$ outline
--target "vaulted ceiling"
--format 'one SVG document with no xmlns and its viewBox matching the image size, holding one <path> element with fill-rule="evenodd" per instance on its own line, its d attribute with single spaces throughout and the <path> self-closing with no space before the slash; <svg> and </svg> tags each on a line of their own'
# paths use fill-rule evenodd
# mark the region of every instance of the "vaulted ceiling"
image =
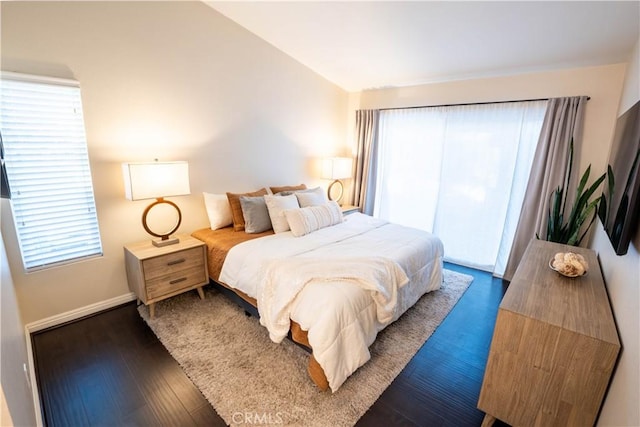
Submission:
<svg viewBox="0 0 640 427">
<path fill-rule="evenodd" d="M 451 80 L 496 76 L 556 69 L 601 65 L 626 61 L 638 39 L 640 22 L 640 1 L 531 1 L 527 2 L 387 1 L 318 2 L 308 1 L 206 1 L 210 6 L 329 80 L 348 91 L 358 91 L 370 88 L 401 86 Z"/>
</svg>

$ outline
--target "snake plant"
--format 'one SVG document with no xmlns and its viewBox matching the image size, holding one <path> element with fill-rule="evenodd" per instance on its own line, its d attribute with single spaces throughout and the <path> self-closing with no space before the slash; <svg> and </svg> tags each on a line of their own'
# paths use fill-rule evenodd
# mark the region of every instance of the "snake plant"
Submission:
<svg viewBox="0 0 640 427">
<path fill-rule="evenodd" d="M 564 181 L 564 187 L 558 186 L 550 195 L 546 239 L 544 240 L 575 246 L 579 246 L 597 216 L 601 195 L 591 200 L 590 199 L 605 178 L 606 174 L 602 174 L 590 187 L 586 188 L 591 169 L 590 164 L 583 174 L 576 190 L 576 195 L 568 216 L 566 215 L 568 198 L 567 190 L 570 184 L 574 150 L 572 138 L 569 148 L 568 166 Z M 584 225 L 590 216 L 590 221 Z"/>
</svg>

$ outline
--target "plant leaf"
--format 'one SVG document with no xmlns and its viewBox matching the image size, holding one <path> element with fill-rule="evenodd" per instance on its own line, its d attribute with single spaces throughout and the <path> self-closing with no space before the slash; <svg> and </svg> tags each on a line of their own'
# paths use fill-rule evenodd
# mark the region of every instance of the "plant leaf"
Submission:
<svg viewBox="0 0 640 427">
<path fill-rule="evenodd" d="M 590 174 L 591 165 L 589 165 L 582 176 L 580 181 L 576 190 L 576 194 L 574 204 L 571 211 L 569 218 L 569 224 L 570 228 L 571 228 L 580 212 L 583 208 L 583 206 L 586 202 L 583 197 L 584 194 L 583 191 Z"/>
<path fill-rule="evenodd" d="M 572 215 L 569 220 L 569 227 L 573 228 L 577 226 L 579 228 L 580 224 L 576 224 L 577 219 L 580 217 L 589 204 L 589 200 L 593 194 L 597 189 L 603 181 L 607 174 L 602 174 L 584 193 L 580 195 L 576 202 L 572 211 Z M 600 196 L 595 200 L 599 202 Z M 589 171 L 590 166 L 586 169 Z M 585 177 L 587 174 L 585 171 Z"/>
<path fill-rule="evenodd" d="M 549 211 L 549 215 L 547 227 L 547 240 L 555 242 L 559 239 L 561 232 L 562 222 L 562 214 L 560 210 L 563 196 L 563 191 L 559 186 L 550 194 Z"/>
<path fill-rule="evenodd" d="M 569 146 L 568 162 L 567 169 L 564 180 L 563 185 L 564 185 L 563 189 L 568 189 L 570 184 L 573 162 L 574 144 L 574 140 L 572 135 Z M 567 196 L 569 195 L 565 192 L 565 197 L 562 204 L 562 208 L 563 214 L 566 208 Z"/>
<path fill-rule="evenodd" d="M 582 239 L 588 230 L 588 227 L 580 238 L 578 238 L 580 232 L 583 224 L 589 215 L 593 214 L 592 220 L 589 224 L 589 227 L 593 222 L 593 221 L 597 212 L 596 211 L 599 201 L 599 197 L 589 203 L 577 219 L 574 229 L 569 240 L 568 239 L 568 244 L 573 245 L 579 245 Z"/>
<path fill-rule="evenodd" d="M 579 246 L 595 220 L 597 216 L 597 212 L 595 209 L 591 220 L 587 226 L 584 230 L 584 231 L 580 238 L 578 239 L 577 244 Z"/>
</svg>

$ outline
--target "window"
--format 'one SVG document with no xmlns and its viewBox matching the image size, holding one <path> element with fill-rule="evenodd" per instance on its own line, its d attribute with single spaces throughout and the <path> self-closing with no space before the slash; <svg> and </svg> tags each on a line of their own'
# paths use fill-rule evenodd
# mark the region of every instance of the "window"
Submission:
<svg viewBox="0 0 640 427">
<path fill-rule="evenodd" d="M 5 163 L 11 194 L 11 205 L 24 266 L 27 271 L 38 269 L 102 254 L 85 134 L 79 84 L 74 81 L 8 73 L 3 73 L 0 88 L 1 107 L 0 128 L 4 149 Z"/>
<path fill-rule="evenodd" d="M 374 215 L 395 222 L 433 232 L 443 240 L 447 260 L 493 272 L 502 276 L 508 258 L 546 108 L 547 101 L 522 102 L 391 110 L 380 111 L 379 138 Z"/>
</svg>

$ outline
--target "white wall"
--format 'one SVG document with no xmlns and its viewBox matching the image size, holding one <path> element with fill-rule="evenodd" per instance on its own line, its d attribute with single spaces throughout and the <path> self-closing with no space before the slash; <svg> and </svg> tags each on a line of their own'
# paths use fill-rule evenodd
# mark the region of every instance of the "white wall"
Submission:
<svg viewBox="0 0 640 427">
<path fill-rule="evenodd" d="M 7 401 L 0 405 L 0 426 L 7 426 L 10 422 L 18 426 L 32 426 L 36 424 L 34 408 L 31 391 L 28 385 L 23 369 L 23 364 L 28 364 L 28 358 L 24 330 L 14 289 L 14 285 L 5 249 L 4 238 L 0 233 L 0 350 L 0 388 L 2 392 L 2 401 Z M 6 209 L 9 202 L 2 198 L 0 202 L 2 209 Z"/>
<path fill-rule="evenodd" d="M 124 198 L 120 162 L 150 160 L 189 160 L 192 195 L 172 199 L 182 208 L 183 222 L 179 232 L 188 233 L 208 225 L 201 192 L 250 191 L 265 186 L 305 183 L 327 185 L 316 178 L 316 160 L 320 156 L 342 154 L 348 149 L 345 136 L 348 94 L 201 2 L 1 2 L 2 70 L 76 79 L 81 85 L 88 143 L 104 257 L 28 274 L 24 274 L 9 208 L 2 211 L 2 228 L 24 322 L 31 322 L 128 293 L 123 261 L 123 244 L 150 238 L 140 225 L 141 214 L 148 201 L 130 202 Z"/>
<path fill-rule="evenodd" d="M 598 222 L 591 247 L 598 252 L 623 347 L 615 374 L 598 423 L 603 426 L 640 426 L 640 420 L 640 299 L 640 230 L 637 231 L 634 240 L 630 245 L 627 254 L 623 256 L 616 255 L 600 222 Z M 640 40 L 639 40 L 630 59 L 618 113 L 621 115 L 640 99 Z"/>
</svg>

